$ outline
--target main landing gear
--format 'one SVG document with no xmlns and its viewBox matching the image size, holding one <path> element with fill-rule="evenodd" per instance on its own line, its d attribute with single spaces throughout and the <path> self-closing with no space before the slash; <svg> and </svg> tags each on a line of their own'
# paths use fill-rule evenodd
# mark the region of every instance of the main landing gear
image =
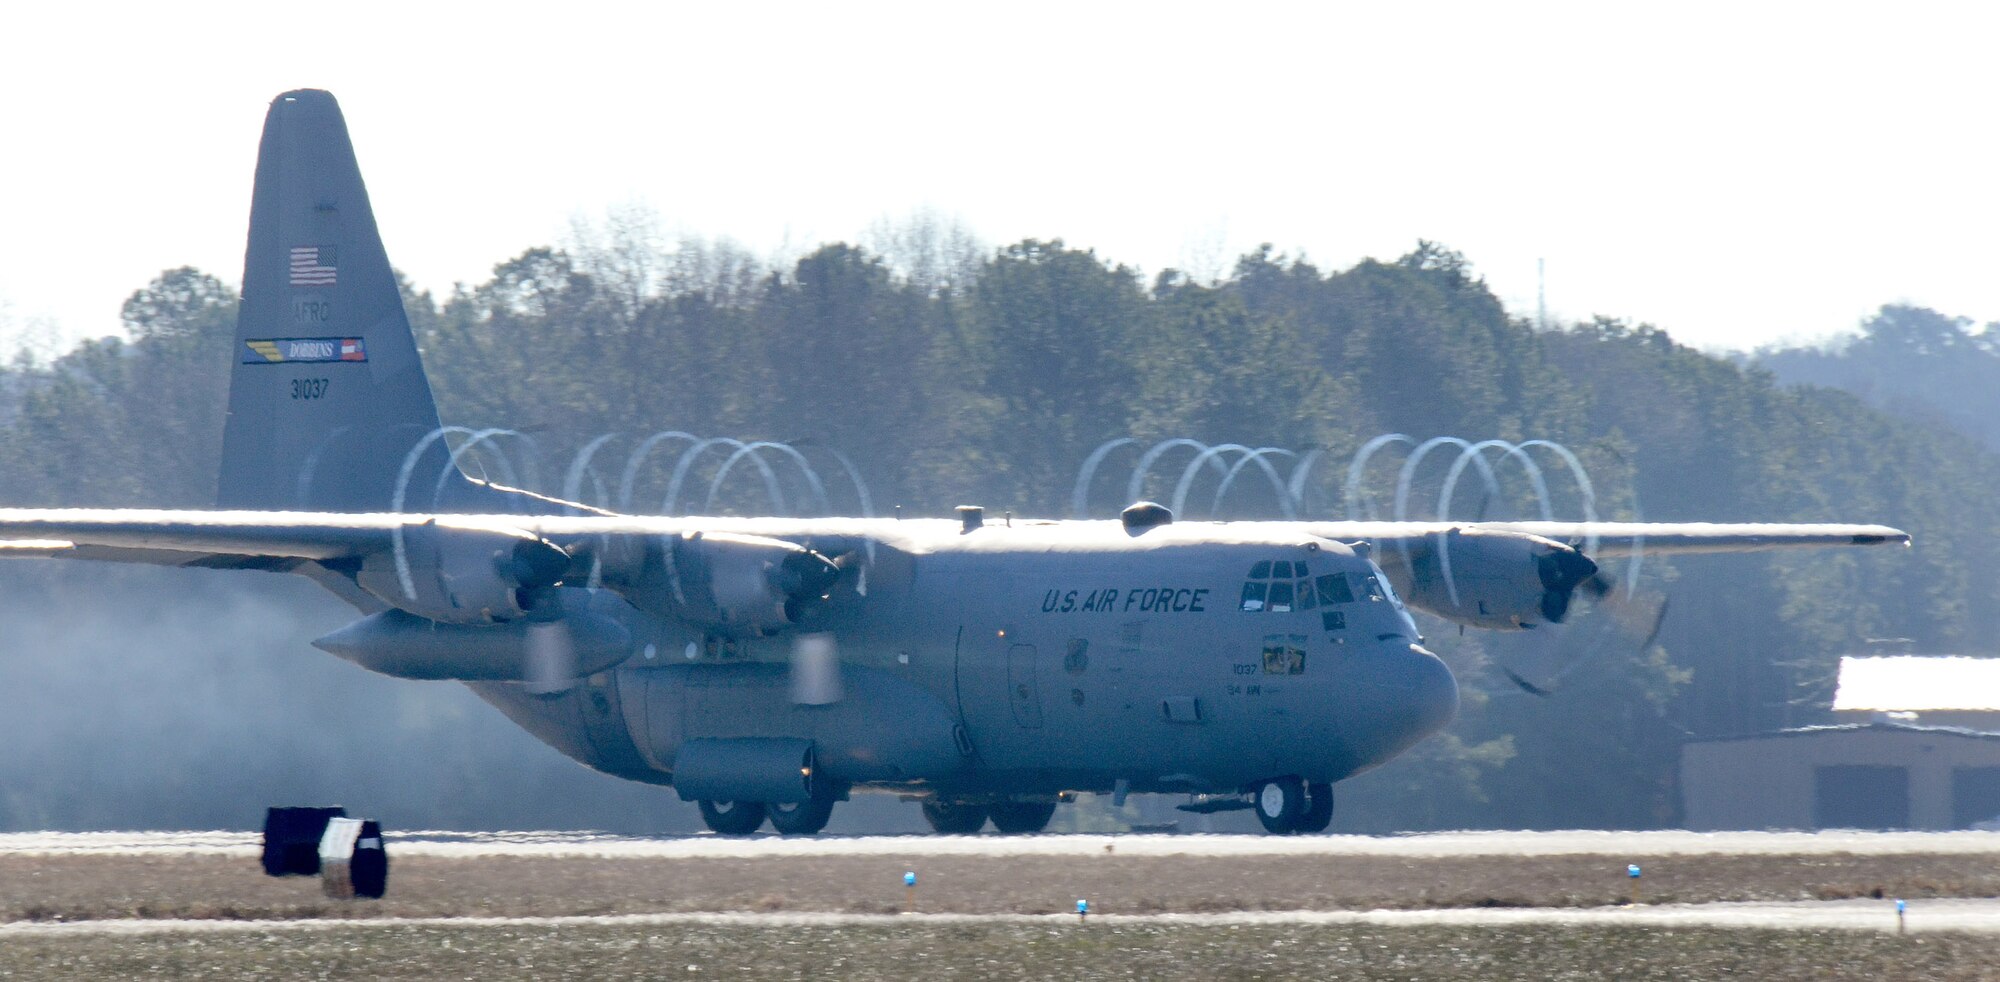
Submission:
<svg viewBox="0 0 2000 982">
<path fill-rule="evenodd" d="M 922 813 L 935 832 L 940 834 L 967 835 L 978 833 L 987 821 L 987 807 L 980 804 L 930 799 L 922 803 Z"/>
<path fill-rule="evenodd" d="M 1297 777 L 1283 777 L 1265 781 L 1256 787 L 1253 795 L 1255 810 L 1261 823 L 1270 834 L 1320 833 L 1326 830 L 1330 824 L 1333 808 L 1332 784 L 1319 782 L 1308 784 Z"/>
<path fill-rule="evenodd" d="M 928 823 L 939 834 L 966 835 L 977 834 L 990 818 L 996 830 L 1005 834 L 1032 834 L 1042 832 L 1050 822 L 1056 806 L 1056 801 L 1007 800 L 984 803 L 950 801 L 931 799 L 923 802 L 922 811 Z"/>
<path fill-rule="evenodd" d="M 835 801 L 831 795 L 816 794 L 807 801 L 794 803 L 771 803 L 766 806 L 772 826 L 782 835 L 814 835 L 822 831 L 827 824 Z"/>
<path fill-rule="evenodd" d="M 1006 834 L 1032 834 L 1042 832 L 1049 824 L 1056 806 L 1055 801 L 1006 801 L 988 805 L 989 816 L 996 830 Z"/>
<path fill-rule="evenodd" d="M 773 828 L 783 836 L 814 835 L 823 830 L 828 823 L 832 809 L 839 797 L 835 794 L 816 790 L 811 798 L 802 802 L 780 803 L 714 801 L 704 800 L 697 803 L 704 822 L 716 834 L 737 836 L 755 833 L 768 818 Z"/>
<path fill-rule="evenodd" d="M 748 835 L 759 829 L 767 817 L 766 806 L 759 802 L 712 801 L 702 800 L 698 804 L 703 821 L 712 831 L 724 835 Z"/>
</svg>

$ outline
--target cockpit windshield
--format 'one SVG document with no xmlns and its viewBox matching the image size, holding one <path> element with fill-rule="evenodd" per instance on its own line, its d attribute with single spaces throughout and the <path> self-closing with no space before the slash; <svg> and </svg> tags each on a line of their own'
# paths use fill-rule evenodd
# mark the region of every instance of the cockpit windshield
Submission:
<svg viewBox="0 0 2000 982">
<path fill-rule="evenodd" d="M 1398 619 L 1405 622 L 1414 636 L 1414 626 L 1404 605 L 1379 567 L 1369 562 L 1363 571 L 1315 573 L 1311 564 L 1303 560 L 1260 560 L 1251 565 L 1242 589 L 1240 611 L 1257 613 L 1285 613 L 1317 611 L 1326 629 L 1332 631 L 1346 627 L 1348 605 L 1386 602 L 1396 611 Z"/>
<path fill-rule="evenodd" d="M 1323 605 L 1354 601 L 1343 578 L 1340 574 L 1321 575 L 1315 580 L 1307 562 L 1302 560 L 1257 561 L 1252 567 L 1243 586 L 1240 609 L 1246 612 L 1286 613 L 1313 610 Z M 1336 585 L 1329 589 L 1323 589 L 1330 581 Z"/>
<path fill-rule="evenodd" d="M 1386 600 L 1399 610 L 1405 610 L 1405 604 L 1394 591 L 1387 576 L 1371 562 L 1369 565 L 1370 573 L 1363 578 L 1365 600 L 1378 602 Z"/>
</svg>

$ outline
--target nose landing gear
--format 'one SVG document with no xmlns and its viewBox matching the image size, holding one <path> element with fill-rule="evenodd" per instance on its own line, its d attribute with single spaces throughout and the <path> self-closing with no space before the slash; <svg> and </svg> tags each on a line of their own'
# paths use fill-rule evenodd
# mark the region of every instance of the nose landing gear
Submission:
<svg viewBox="0 0 2000 982">
<path fill-rule="evenodd" d="M 1333 808 L 1332 784 L 1321 782 L 1308 784 L 1297 777 L 1288 776 L 1264 781 L 1254 789 L 1253 799 L 1257 816 L 1268 833 L 1280 835 L 1323 832 L 1330 824 Z"/>
</svg>

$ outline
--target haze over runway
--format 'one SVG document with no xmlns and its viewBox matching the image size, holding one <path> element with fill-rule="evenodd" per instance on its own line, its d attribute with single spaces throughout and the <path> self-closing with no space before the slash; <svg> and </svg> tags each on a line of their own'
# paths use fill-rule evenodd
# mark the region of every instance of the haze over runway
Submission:
<svg viewBox="0 0 2000 982">
<path fill-rule="evenodd" d="M 1406 253 L 1420 237 L 1461 250 L 1517 315 L 1536 315 L 1541 259 L 1551 319 L 1607 315 L 1651 323 L 1698 347 L 1739 348 L 1848 330 L 1883 302 L 1910 302 L 1981 320 L 2000 320 L 2000 252 L 1983 50 L 2000 14 L 1966 5 L 1916 4 L 1894 10 L 1694 4 L 1663 11 L 1562 4 L 1367 9 L 1308 4 L 943 7 L 902 2 L 854 7 L 769 3 L 700 7 L 608 5 L 439 7 L 359 3 L 339 9 L 214 3 L 118 13 L 48 6 L 11 13 L 0 52 L 0 284 L 0 352 L 118 332 L 118 304 L 164 269 L 191 264 L 234 283 L 239 276 L 255 128 L 273 91 L 327 87 L 347 106 L 389 250 L 418 286 L 443 293 L 532 246 L 564 243 L 575 220 L 650 211 L 667 241 L 686 235 L 733 240 L 778 264 L 827 240 L 865 241 L 872 224 L 930 210 L 993 244 L 1058 237 L 1153 274 L 1169 266 L 1212 278 L 1261 241 L 1329 268 Z"/>
</svg>

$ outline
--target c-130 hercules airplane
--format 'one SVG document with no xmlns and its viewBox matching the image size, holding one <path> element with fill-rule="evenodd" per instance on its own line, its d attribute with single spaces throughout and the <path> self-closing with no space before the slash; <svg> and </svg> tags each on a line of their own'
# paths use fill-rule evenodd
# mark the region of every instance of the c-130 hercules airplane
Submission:
<svg viewBox="0 0 2000 982">
<path fill-rule="evenodd" d="M 1570 544 L 1595 539 L 1600 554 L 1712 552 L 1908 542 L 1906 533 L 1882 526 L 1582 523 L 1176 522 L 1167 509 L 1141 501 L 1115 521 L 983 521 L 975 508 L 952 520 L 629 517 L 472 479 L 453 461 L 336 101 L 326 92 L 301 89 L 273 100 L 260 144 L 216 511 L 0 509 L 0 553 L 304 574 L 365 614 L 315 645 L 371 670 L 402 678 L 460 680 L 537 737 L 584 764 L 619 777 L 676 787 L 715 832 L 815 834 L 852 790 L 915 795 L 938 832 L 1039 832 L 1071 792 L 1194 793 L 1224 805 L 1250 805 L 1271 833 L 1321 832 L 1331 821 L 1332 783 L 1385 762 L 1448 724 L 1459 702 L 1453 675 L 1422 643 L 1404 602 L 1465 626 L 1506 630 L 1562 621 L 1576 591 L 1605 592 L 1595 563 Z"/>
</svg>

